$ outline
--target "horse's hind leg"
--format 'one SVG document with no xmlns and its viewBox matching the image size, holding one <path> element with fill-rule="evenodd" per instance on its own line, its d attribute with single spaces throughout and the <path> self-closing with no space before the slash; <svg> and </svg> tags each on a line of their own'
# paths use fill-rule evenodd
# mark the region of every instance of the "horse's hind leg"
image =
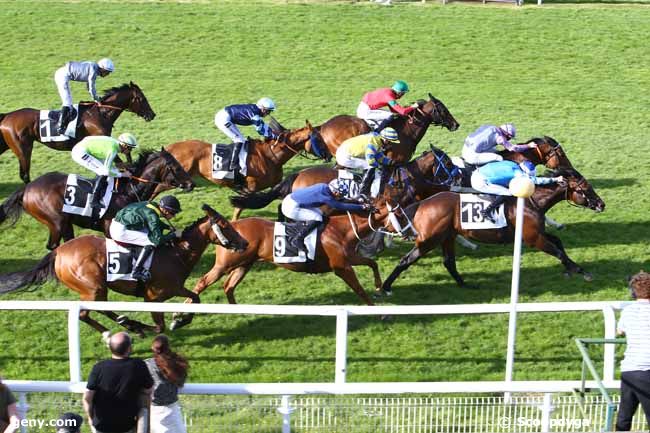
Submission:
<svg viewBox="0 0 650 433">
<path fill-rule="evenodd" d="M 343 268 L 337 268 L 333 269 L 334 273 L 346 282 L 347 285 L 365 302 L 370 306 L 374 305 L 372 301 L 358 280 L 357 276 L 352 267 L 348 266 Z"/>
<path fill-rule="evenodd" d="M 188 325 L 192 322 L 194 315 L 193 313 L 174 313 L 172 317 L 172 322 L 170 325 L 170 330 L 174 331 Z M 191 291 L 184 287 L 182 287 L 179 292 L 174 296 L 182 296 L 186 297 L 185 303 L 193 303 L 198 304 L 201 302 L 198 294 Z M 155 313 L 151 313 L 155 323 L 159 326 L 155 316 L 152 315 Z M 161 331 L 164 330 L 164 319 L 163 319 Z"/>
<path fill-rule="evenodd" d="M 455 244 L 455 237 L 452 236 L 444 241 L 442 243 L 443 259 L 443 263 L 445 267 L 457 283 L 461 287 L 465 285 L 464 281 L 458 272 L 456 267 Z"/>
<path fill-rule="evenodd" d="M 349 258 L 349 262 L 350 266 L 363 265 L 370 267 L 373 273 L 373 275 L 376 292 L 381 292 L 382 282 L 378 266 L 375 260 L 361 256 L 356 255 Z"/>
<path fill-rule="evenodd" d="M 224 292 L 230 304 L 236 304 L 234 293 L 237 286 L 243 279 L 246 274 L 251 268 L 253 263 L 249 263 L 249 264 L 235 268 L 230 273 L 224 284 Z"/>
</svg>

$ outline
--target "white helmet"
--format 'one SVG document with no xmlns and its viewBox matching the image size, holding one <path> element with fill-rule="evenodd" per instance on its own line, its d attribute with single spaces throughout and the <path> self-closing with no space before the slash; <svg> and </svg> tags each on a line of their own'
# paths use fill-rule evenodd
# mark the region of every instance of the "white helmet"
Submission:
<svg viewBox="0 0 650 433">
<path fill-rule="evenodd" d="M 97 63 L 98 66 L 102 69 L 111 72 L 115 71 L 114 70 L 114 64 L 112 60 L 108 58 L 101 58 Z"/>
<path fill-rule="evenodd" d="M 328 183 L 329 190 L 333 193 L 342 195 L 343 196 L 347 196 L 349 193 L 349 185 L 347 182 L 339 180 L 340 179 L 334 179 Z"/>
<path fill-rule="evenodd" d="M 264 109 L 268 111 L 273 111 L 277 108 L 273 100 L 267 97 L 263 97 L 258 100 L 256 104 L 260 109 Z"/>
<path fill-rule="evenodd" d="M 136 148 L 138 145 L 136 138 L 133 134 L 129 133 L 123 133 L 119 135 L 118 140 L 120 143 L 125 145 L 129 147 L 130 148 Z"/>
<path fill-rule="evenodd" d="M 515 126 L 511 123 L 502 124 L 499 128 L 509 136 L 509 139 L 514 138 L 516 134 L 516 130 Z"/>
</svg>

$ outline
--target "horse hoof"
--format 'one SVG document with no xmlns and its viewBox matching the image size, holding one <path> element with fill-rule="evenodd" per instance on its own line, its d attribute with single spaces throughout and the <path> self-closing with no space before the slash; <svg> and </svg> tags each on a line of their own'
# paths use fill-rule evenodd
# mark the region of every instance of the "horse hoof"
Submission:
<svg viewBox="0 0 650 433">
<path fill-rule="evenodd" d="M 563 224 L 560 225 L 555 228 L 560 231 L 565 230 L 566 226 Z"/>
<path fill-rule="evenodd" d="M 392 320 L 392 316 L 388 315 L 382 315 L 381 317 L 380 315 L 380 320 L 385 323 L 391 322 Z"/>
<path fill-rule="evenodd" d="M 588 282 L 594 281 L 593 280 L 593 275 L 591 273 L 585 272 L 583 275 L 584 280 Z"/>
<path fill-rule="evenodd" d="M 170 331 L 174 331 L 179 329 L 186 325 L 187 323 L 186 321 L 179 319 L 175 319 L 177 320 L 173 320 L 170 325 Z"/>
</svg>

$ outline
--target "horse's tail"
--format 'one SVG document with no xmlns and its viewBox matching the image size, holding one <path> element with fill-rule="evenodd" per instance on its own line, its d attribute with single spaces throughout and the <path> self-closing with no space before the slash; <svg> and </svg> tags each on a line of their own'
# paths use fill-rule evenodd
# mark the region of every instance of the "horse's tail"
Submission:
<svg viewBox="0 0 650 433">
<path fill-rule="evenodd" d="M 0 205 L 0 224 L 4 223 L 7 219 L 11 219 L 11 225 L 15 224 L 20 217 L 23 211 L 23 205 L 22 201 L 25 190 L 25 185 L 15 192 Z"/>
<path fill-rule="evenodd" d="M 58 279 L 54 269 L 56 254 L 56 250 L 45 255 L 38 264 L 32 270 L 21 272 L 15 272 L 3 275 L 0 275 L 0 295 L 22 289 L 27 289 L 29 286 L 42 283 L 50 279 Z"/>
<path fill-rule="evenodd" d="M 266 192 L 249 193 L 236 196 L 231 196 L 230 199 L 232 206 L 242 209 L 260 209 L 265 207 L 274 200 L 279 198 L 283 198 L 292 192 L 292 186 L 299 173 L 295 173 L 288 176 L 281 182 L 275 186 L 270 190 Z"/>
</svg>

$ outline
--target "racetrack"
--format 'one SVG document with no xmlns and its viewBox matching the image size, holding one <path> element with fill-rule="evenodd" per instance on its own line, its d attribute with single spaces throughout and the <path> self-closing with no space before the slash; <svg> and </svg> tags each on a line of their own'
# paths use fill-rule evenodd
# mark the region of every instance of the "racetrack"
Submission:
<svg viewBox="0 0 650 433">
<path fill-rule="evenodd" d="M 648 181 L 647 132 L 650 127 L 646 90 L 650 84 L 647 42 L 650 37 L 650 8 L 638 5 L 555 5 L 515 7 L 498 5 L 406 3 L 392 7 L 336 2 L 301 3 L 232 1 L 215 3 L 65 2 L 1 2 L 0 113 L 24 107 L 57 108 L 59 104 L 52 73 L 66 61 L 112 57 L 117 71 L 97 84 L 100 90 L 134 80 L 143 89 L 158 117 L 149 124 L 127 112 L 116 123 L 115 134 L 130 130 L 145 147 L 154 149 L 182 139 L 226 140 L 212 125 L 214 113 L 227 104 L 252 101 L 268 94 L 279 104 L 276 116 L 286 127 L 302 126 L 307 118 L 316 125 L 339 113 L 353 113 L 363 92 L 403 79 L 413 88 L 405 99 L 423 98 L 429 91 L 444 102 L 462 126 L 456 133 L 433 128 L 420 146 L 423 151 L 430 142 L 452 154 L 459 154 L 464 137 L 482 123 L 515 122 L 520 139 L 547 134 L 560 141 L 573 163 L 608 204 L 602 215 L 560 204 L 549 214 L 568 226 L 560 235 L 571 258 L 594 274 L 594 282 L 563 278 L 557 259 L 526 249 L 522 267 L 521 302 L 625 299 L 624 278 L 648 264 Z M 398 318 L 387 324 L 368 318 L 351 318 L 348 381 L 497 380 L 503 379 L 507 317 Z M 332 377 L 334 321 L 327 318 L 200 317 L 190 327 L 171 334 L 175 346 L 192 360 L 191 382 L 331 381 Z M 479 285 L 479 289 L 458 289 L 435 254 L 423 259 L 394 284 L 393 304 L 497 303 L 509 301 L 511 246 L 484 246 L 474 252 L 459 248 L 458 268 L 468 283 Z M 515 379 L 579 379 L 580 363 L 572 337 L 602 336 L 601 314 L 521 315 Z M 0 314 L 0 373 L 11 379 L 62 379 L 68 372 L 65 314 L 20 312 Z M 264 304 L 357 304 L 359 299 L 333 275 L 299 275 L 261 264 L 252 270 L 237 290 L 238 302 Z M 45 254 L 46 229 L 31 218 L 25 216 L 14 228 L 0 226 L 0 272 L 27 269 Z M 203 201 L 229 216 L 228 191 L 204 183 L 191 194 L 178 194 L 185 210 L 177 225 L 189 224 L 200 215 Z M 51 170 L 81 171 L 66 154 L 35 143 L 32 178 Z M 21 186 L 16 158 L 7 151 L 0 156 L 0 200 Z M 106 353 L 95 332 L 82 326 L 84 373 Z M 49 283 L 32 292 L 2 297 L 6 299 L 77 299 L 67 288 Z M 378 260 L 384 277 L 410 246 L 403 242 Z M 214 256 L 210 248 L 186 285 L 190 288 L 211 266 Z M 203 302 L 226 302 L 219 285 L 205 292 Z M 89 98 L 82 84 L 74 83 L 71 88 L 75 100 Z M 285 173 L 314 163 L 303 159 L 294 159 Z M 359 267 L 361 283 L 371 290 L 371 273 Z M 147 356 L 149 341 L 136 343 L 136 355 Z M 257 215 L 274 216 L 275 204 Z M 111 300 L 128 300 L 112 294 Z"/>
</svg>

